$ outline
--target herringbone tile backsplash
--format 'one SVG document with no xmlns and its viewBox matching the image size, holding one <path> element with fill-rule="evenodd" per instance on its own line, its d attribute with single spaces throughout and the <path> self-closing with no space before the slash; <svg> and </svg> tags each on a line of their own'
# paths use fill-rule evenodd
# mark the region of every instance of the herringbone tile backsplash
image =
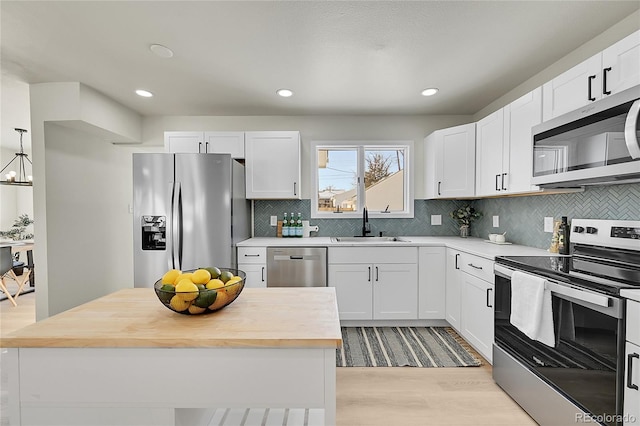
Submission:
<svg viewBox="0 0 640 426">
<path fill-rule="evenodd" d="M 542 248 L 548 248 L 552 234 L 543 232 L 543 220 L 544 216 L 578 218 L 640 220 L 640 184 L 586 187 L 585 192 L 565 194 L 542 195 L 475 200 L 470 203 L 484 214 L 482 218 L 473 223 L 471 230 L 472 236 L 486 238 L 488 233 L 507 232 L 507 240 L 519 244 Z M 438 200 L 416 200 L 414 206 L 415 217 L 411 219 L 371 219 L 370 223 L 374 236 L 383 230 L 385 235 L 404 236 L 412 235 L 421 236 L 435 236 L 458 235 L 457 225 L 449 216 L 449 212 L 470 201 Z M 311 224 L 320 226 L 317 236 L 339 236 L 358 235 L 361 230 L 361 221 L 357 219 L 310 219 L 310 200 L 256 200 L 254 206 L 254 236 L 259 237 L 276 237 L 276 228 L 270 226 L 270 215 L 276 215 L 280 220 L 284 212 L 302 213 L 304 220 L 310 220 Z M 442 215 L 442 226 L 430 226 L 430 217 L 437 214 Z M 493 215 L 499 215 L 500 228 L 492 228 Z"/>
</svg>

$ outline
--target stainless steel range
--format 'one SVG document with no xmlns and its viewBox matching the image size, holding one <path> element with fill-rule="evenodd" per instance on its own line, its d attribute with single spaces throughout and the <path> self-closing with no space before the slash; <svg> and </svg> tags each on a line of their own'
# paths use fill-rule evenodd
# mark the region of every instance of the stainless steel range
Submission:
<svg viewBox="0 0 640 426">
<path fill-rule="evenodd" d="M 623 414 L 625 315 L 624 300 L 619 296 L 622 288 L 640 288 L 640 221 L 626 221 L 574 219 L 571 224 L 571 256 L 506 256 L 497 258 L 495 268 L 495 338 L 493 360 L 493 379 L 540 424 L 547 425 L 586 423 L 613 425 L 622 424 Z M 530 309 L 517 300 L 528 285 L 540 285 L 541 306 L 548 305 L 546 316 L 543 309 L 525 315 L 534 325 L 548 328 L 547 339 L 538 339 L 535 333 L 520 324 L 521 310 Z"/>
</svg>

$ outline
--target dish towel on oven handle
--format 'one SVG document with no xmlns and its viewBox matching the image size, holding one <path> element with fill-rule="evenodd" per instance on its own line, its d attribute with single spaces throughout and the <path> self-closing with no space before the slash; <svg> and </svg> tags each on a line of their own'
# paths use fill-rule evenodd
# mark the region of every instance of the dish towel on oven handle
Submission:
<svg viewBox="0 0 640 426">
<path fill-rule="evenodd" d="M 510 322 L 531 339 L 539 341 L 547 346 L 554 347 L 555 343 L 552 303 L 551 291 L 546 288 L 546 279 L 518 271 L 514 271 L 511 280 L 511 311 Z"/>
</svg>

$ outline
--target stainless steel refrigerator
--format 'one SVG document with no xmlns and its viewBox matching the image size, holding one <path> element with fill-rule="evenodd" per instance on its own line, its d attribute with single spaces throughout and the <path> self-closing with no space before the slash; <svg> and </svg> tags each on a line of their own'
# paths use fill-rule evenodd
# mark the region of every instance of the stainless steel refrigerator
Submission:
<svg viewBox="0 0 640 426">
<path fill-rule="evenodd" d="M 235 244 L 250 237 L 250 203 L 245 197 L 244 165 L 235 160 L 228 154 L 198 154 L 134 153 L 133 158 L 133 212 L 134 252 L 134 287 L 151 287 L 169 269 L 189 270 L 207 266 L 236 267 Z"/>
</svg>

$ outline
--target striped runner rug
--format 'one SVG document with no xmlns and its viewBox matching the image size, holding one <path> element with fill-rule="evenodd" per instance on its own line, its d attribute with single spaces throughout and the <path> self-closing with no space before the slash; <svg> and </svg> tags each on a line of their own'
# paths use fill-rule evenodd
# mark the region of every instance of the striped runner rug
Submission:
<svg viewBox="0 0 640 426">
<path fill-rule="evenodd" d="M 453 367 L 480 366 L 483 362 L 465 348 L 466 343 L 450 327 L 341 327 L 343 343 L 341 348 L 336 350 L 336 366 L 341 367 L 393 367 L 400 366 L 423 367 Z"/>
</svg>

